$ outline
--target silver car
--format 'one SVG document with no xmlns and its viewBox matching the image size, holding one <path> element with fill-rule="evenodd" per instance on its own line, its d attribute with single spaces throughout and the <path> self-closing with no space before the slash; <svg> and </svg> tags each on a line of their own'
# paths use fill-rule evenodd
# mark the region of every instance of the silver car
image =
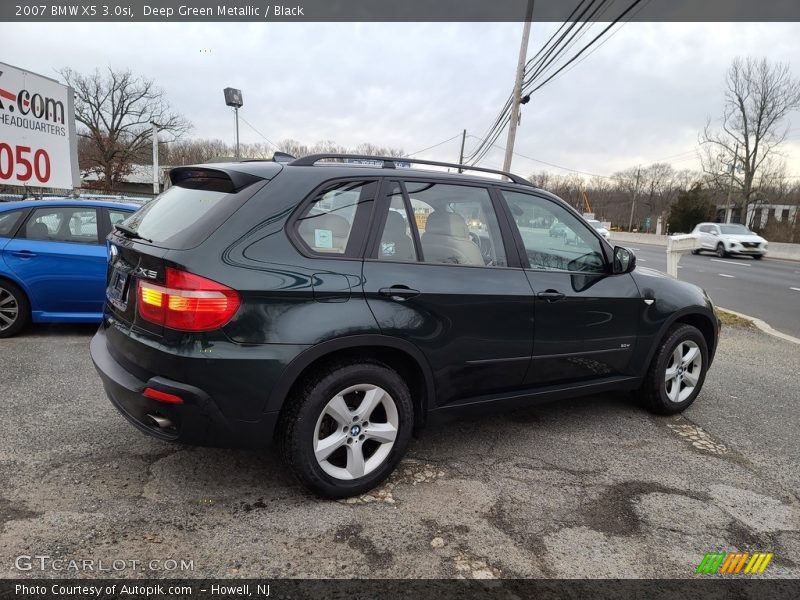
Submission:
<svg viewBox="0 0 800 600">
<path fill-rule="evenodd" d="M 720 257 L 726 257 L 730 255 L 744 255 L 751 256 L 756 259 L 760 259 L 767 254 L 768 242 L 762 237 L 749 230 L 746 226 L 739 224 L 701 223 L 694 228 L 692 233 L 700 239 L 701 247 L 692 253 L 697 254 L 701 251 L 709 251 L 714 252 Z"/>
</svg>

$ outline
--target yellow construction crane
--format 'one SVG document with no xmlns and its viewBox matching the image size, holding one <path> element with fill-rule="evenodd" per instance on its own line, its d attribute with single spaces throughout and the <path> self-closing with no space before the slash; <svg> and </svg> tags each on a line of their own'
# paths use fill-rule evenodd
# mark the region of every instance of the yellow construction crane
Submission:
<svg viewBox="0 0 800 600">
<path fill-rule="evenodd" d="M 593 213 L 589 200 L 588 196 L 584 190 L 582 190 L 582 194 L 584 203 L 584 212 L 589 213 Z"/>
</svg>

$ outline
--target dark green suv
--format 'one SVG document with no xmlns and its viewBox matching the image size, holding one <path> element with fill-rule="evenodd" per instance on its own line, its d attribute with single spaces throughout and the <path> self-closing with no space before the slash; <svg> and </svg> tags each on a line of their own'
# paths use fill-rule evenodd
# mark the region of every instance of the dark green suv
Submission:
<svg viewBox="0 0 800 600">
<path fill-rule="evenodd" d="M 363 493 L 386 477 L 402 457 L 413 433 L 447 415 L 514 408 L 542 401 L 613 390 L 637 392 L 646 407 L 660 413 L 679 413 L 696 399 L 717 347 L 719 322 L 704 290 L 652 270 L 636 268 L 632 251 L 610 245 L 565 202 L 513 175 L 474 176 L 445 172 L 459 165 L 363 156 L 317 155 L 292 160 L 211 164 L 173 169 L 170 188 L 109 235 L 108 285 L 104 321 L 90 348 L 110 401 L 140 430 L 159 439 L 197 444 L 261 447 L 276 441 L 292 471 L 313 491 L 333 498 Z M 569 231 L 565 238 L 550 237 L 549 226 L 557 221 Z M 404 167 L 411 163 L 436 166 L 437 171 Z"/>
</svg>

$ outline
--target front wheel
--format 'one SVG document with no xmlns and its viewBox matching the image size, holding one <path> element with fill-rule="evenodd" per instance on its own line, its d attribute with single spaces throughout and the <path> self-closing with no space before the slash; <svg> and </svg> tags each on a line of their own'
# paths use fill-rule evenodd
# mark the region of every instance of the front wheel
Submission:
<svg viewBox="0 0 800 600">
<path fill-rule="evenodd" d="M 717 244 L 716 252 L 719 258 L 724 258 L 728 256 L 728 254 L 723 243 L 721 242 Z"/>
<path fill-rule="evenodd" d="M 395 371 L 381 362 L 344 362 L 323 370 L 311 376 L 289 400 L 279 430 L 281 452 L 291 470 L 307 488 L 325 497 L 338 498 L 361 494 L 375 487 L 391 473 L 406 451 L 413 427 L 413 405 L 407 385 Z"/>
<path fill-rule="evenodd" d="M 16 285 L 8 281 L 0 280 L 0 338 L 6 338 L 14 336 L 27 326 L 30 320 L 30 306 L 27 298 L 24 292 Z"/>
<path fill-rule="evenodd" d="M 761 260 L 763 259 L 763 255 L 759 254 L 753 255 L 753 257 L 756 260 Z"/>
<path fill-rule="evenodd" d="M 697 328 L 686 324 L 676 324 L 671 328 L 658 348 L 649 369 L 644 382 L 638 393 L 641 402 L 647 409 L 659 414 L 675 414 L 683 411 L 695 400 L 703 385 L 708 367 L 708 348 L 704 337 Z"/>
</svg>

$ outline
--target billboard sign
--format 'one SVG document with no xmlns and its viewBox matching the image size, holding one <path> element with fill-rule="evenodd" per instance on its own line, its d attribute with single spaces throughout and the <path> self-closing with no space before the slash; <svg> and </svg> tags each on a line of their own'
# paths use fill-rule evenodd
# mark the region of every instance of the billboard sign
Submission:
<svg viewBox="0 0 800 600">
<path fill-rule="evenodd" d="M 0 185 L 8 185 L 70 189 L 79 186 L 79 180 L 74 112 L 74 96 L 72 88 L 51 79 L 0 62 Z"/>
</svg>

